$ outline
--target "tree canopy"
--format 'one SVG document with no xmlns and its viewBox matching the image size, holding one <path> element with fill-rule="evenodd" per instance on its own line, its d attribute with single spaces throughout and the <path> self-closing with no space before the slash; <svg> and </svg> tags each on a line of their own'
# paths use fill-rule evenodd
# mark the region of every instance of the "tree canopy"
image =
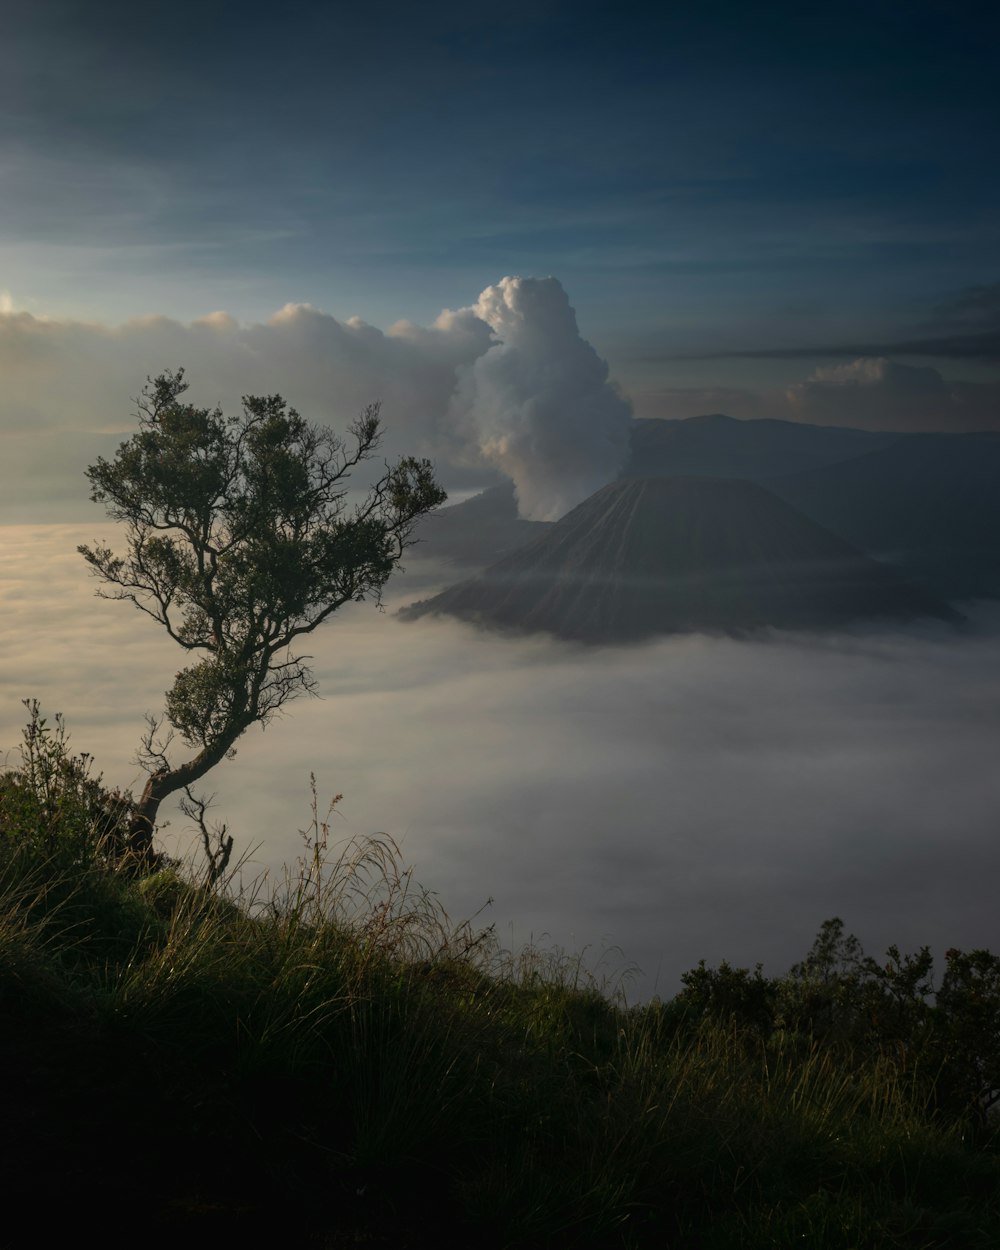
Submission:
<svg viewBox="0 0 1000 1250">
<path fill-rule="evenodd" d="M 295 645 L 346 603 L 380 599 L 382 589 L 411 542 L 415 521 L 446 499 L 428 461 L 409 457 L 389 465 L 357 505 L 347 504 L 347 485 L 353 470 L 377 451 L 381 434 L 379 404 L 370 404 L 350 426 L 346 438 L 304 420 L 280 395 L 245 396 L 238 416 L 182 402 L 187 386 L 182 369 L 149 380 L 138 401 L 139 430 L 108 460 L 102 457 L 87 470 L 94 500 L 126 528 L 127 551 L 121 556 L 105 545 L 80 546 L 81 553 L 104 584 L 98 595 L 128 601 L 157 622 L 191 658 L 166 693 L 167 734 L 160 733 L 162 718 L 151 718 L 141 757 L 151 773 L 131 827 L 132 851 L 148 856 L 158 805 L 168 794 L 191 785 L 231 751 L 237 739 L 254 723 L 266 724 L 287 701 L 316 687 L 306 658 Z M 173 760 L 172 747 L 176 734 L 195 754 L 181 764 Z"/>
</svg>

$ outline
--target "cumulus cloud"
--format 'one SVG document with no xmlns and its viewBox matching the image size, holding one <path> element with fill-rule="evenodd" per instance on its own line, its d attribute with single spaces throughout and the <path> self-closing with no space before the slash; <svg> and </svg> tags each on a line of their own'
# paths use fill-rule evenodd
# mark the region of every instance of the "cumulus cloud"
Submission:
<svg viewBox="0 0 1000 1250">
<path fill-rule="evenodd" d="M 533 520 L 554 521 L 617 475 L 627 456 L 631 405 L 609 379 L 608 366 L 579 332 L 575 314 L 561 285 L 555 278 L 535 279 L 508 277 L 483 292 L 472 311 L 492 329 L 498 341 L 462 371 L 459 393 L 452 408 L 457 424 L 473 430 L 483 458 L 514 480 L 521 516 Z"/>
<path fill-rule="evenodd" d="M 947 381 L 934 367 L 903 365 L 885 357 L 862 357 L 848 363 L 816 369 L 806 382 L 789 388 L 785 395 L 792 418 L 820 424 L 842 425 L 883 430 L 960 432 L 1000 429 L 1000 384 Z"/>
<path fill-rule="evenodd" d="M 492 330 L 471 312 L 446 312 L 426 329 L 401 322 L 386 332 L 356 319 L 343 322 L 306 305 L 288 305 L 263 324 L 244 325 L 220 311 L 186 325 L 158 315 L 136 319 L 118 327 L 50 319 L 0 310 L 0 367 L 5 381 L 0 398 L 0 517 L 1 521 L 70 519 L 90 514 L 83 470 L 99 454 L 109 455 L 135 424 L 133 400 L 148 375 L 183 365 L 187 372 L 192 402 L 235 408 L 243 394 L 281 393 L 309 419 L 343 428 L 369 401 L 382 400 L 386 455 L 417 454 L 433 457 L 451 486 L 490 481 L 488 476 L 469 471 L 466 450 L 446 420 L 458 369 L 490 348 Z"/>
<path fill-rule="evenodd" d="M 86 508 L 82 469 L 135 426 L 132 401 L 147 375 L 183 365 L 187 372 L 192 402 L 235 407 L 243 394 L 281 393 L 308 418 L 343 427 L 371 400 L 382 401 L 387 455 L 416 454 L 433 458 L 447 486 L 488 484 L 500 469 L 515 479 L 530 515 L 556 516 L 615 476 L 627 449 L 628 404 L 608 381 L 606 365 L 580 336 L 565 293 L 556 280 L 507 279 L 485 291 L 473 307 L 444 311 L 429 328 L 401 320 L 385 332 L 357 318 L 341 321 L 306 304 L 288 304 L 265 323 L 245 325 L 218 311 L 185 325 L 162 316 L 141 317 L 118 327 L 43 318 L 0 307 L 0 366 L 5 380 L 0 400 L 0 437 L 4 440 L 2 520 L 72 518 Z"/>
<path fill-rule="evenodd" d="M 384 332 L 358 319 L 342 322 L 307 305 L 288 305 L 263 324 L 244 325 L 220 311 L 186 325 L 160 316 L 143 317 L 116 327 L 39 318 L 23 312 L 0 314 L 0 361 L 6 382 L 0 401 L 0 430 L 24 424 L 23 412 L 30 409 L 38 421 L 75 433 L 132 429 L 129 401 L 148 373 L 182 365 L 188 370 L 194 401 L 234 403 L 245 393 L 280 393 L 317 420 L 348 421 L 367 403 L 381 398 L 390 430 L 404 429 L 407 440 L 430 448 L 453 391 L 456 368 L 487 350 L 491 342 L 490 328 L 469 313 L 445 313 L 428 329 L 401 323 Z"/>
<path fill-rule="evenodd" d="M 664 388 L 638 392 L 635 397 L 638 416 L 680 419 L 716 412 L 742 419 L 770 418 L 884 431 L 915 432 L 925 431 L 960 432 L 1000 430 L 1000 383 L 951 381 L 933 367 L 904 365 L 884 356 L 862 356 L 850 362 L 816 368 L 805 382 L 759 392 L 737 387 Z"/>
</svg>

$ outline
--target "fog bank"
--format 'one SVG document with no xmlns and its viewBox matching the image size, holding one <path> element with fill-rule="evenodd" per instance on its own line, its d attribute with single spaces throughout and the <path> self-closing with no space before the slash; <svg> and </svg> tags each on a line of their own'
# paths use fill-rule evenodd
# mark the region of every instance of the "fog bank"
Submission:
<svg viewBox="0 0 1000 1250">
<path fill-rule="evenodd" d="M 337 838 L 385 830 L 398 839 L 417 876 L 459 918 L 495 899 L 487 914 L 507 943 L 542 937 L 573 949 L 616 946 L 640 969 L 631 994 L 673 993 L 680 973 L 701 958 L 764 964 L 778 972 L 803 954 L 823 919 L 836 914 L 877 954 L 889 943 L 999 947 L 994 886 L 1000 861 L 996 819 L 1000 806 L 1000 613 L 974 608 L 972 630 L 963 638 L 942 627 L 821 637 L 772 635 L 763 643 L 691 635 L 634 648 L 577 649 L 545 638 L 505 639 L 448 621 L 399 622 L 390 609 L 441 585 L 443 571 L 414 560 L 380 614 L 367 604 L 349 609 L 311 640 L 322 699 L 298 701 L 265 732 L 250 731 L 236 757 L 205 780 L 218 795 L 216 810 L 261 870 L 296 858 L 309 812 L 309 773 L 315 771 L 322 796 L 344 792 L 333 827 Z M 25 696 L 66 714 L 76 748 L 91 751 L 113 785 L 138 780 L 132 759 L 145 710 L 157 710 L 181 657 L 150 621 L 126 605 L 98 601 L 74 544 L 111 532 L 98 526 L 6 527 L 0 557 L 4 639 L 0 659 L 0 748 L 16 749 Z M 185 821 L 169 809 L 168 844 L 186 843 Z"/>
</svg>

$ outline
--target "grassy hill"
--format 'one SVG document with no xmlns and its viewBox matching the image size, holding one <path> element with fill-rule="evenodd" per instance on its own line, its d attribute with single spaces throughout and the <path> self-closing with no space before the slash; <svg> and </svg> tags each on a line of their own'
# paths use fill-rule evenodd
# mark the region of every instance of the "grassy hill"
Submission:
<svg viewBox="0 0 1000 1250">
<path fill-rule="evenodd" d="M 995 537 L 1000 530 L 1000 501 L 996 485 L 1000 477 L 1000 435 L 993 433 L 971 434 L 913 434 L 851 460 L 802 471 L 766 482 L 769 488 L 801 512 L 875 556 L 893 561 L 906 574 L 919 578 L 938 593 L 955 598 L 994 597 L 1000 592 L 1000 564 Z"/>
<path fill-rule="evenodd" d="M 138 866 L 118 852 L 124 797 L 108 795 L 42 722 L 20 765 L 0 778 L 0 982 L 6 1086 L 2 1165 L 7 1184 L 4 1246 L 36 1245 L 56 1207 L 82 1231 L 164 1245 L 193 1232 L 232 1244 L 417 1247 L 822 1247 L 991 1248 L 1000 1243 L 1000 1163 L 996 1122 L 985 1106 L 1000 1081 L 1000 961 L 987 952 L 950 952 L 935 993 L 930 953 L 869 960 L 836 920 L 827 923 L 803 963 L 782 978 L 725 965 L 691 970 L 678 997 L 631 1007 L 589 980 L 572 958 L 502 950 L 491 931 L 451 925 L 432 896 L 415 886 L 388 840 L 360 843 L 333 857 L 322 812 L 316 808 L 300 862 L 281 881 L 242 890 L 206 884 L 173 863 Z"/>
</svg>

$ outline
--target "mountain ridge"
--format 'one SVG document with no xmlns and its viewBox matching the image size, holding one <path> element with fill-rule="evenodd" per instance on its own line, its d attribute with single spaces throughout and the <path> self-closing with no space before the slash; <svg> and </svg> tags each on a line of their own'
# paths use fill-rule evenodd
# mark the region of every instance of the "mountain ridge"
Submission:
<svg viewBox="0 0 1000 1250">
<path fill-rule="evenodd" d="M 804 516 L 757 484 L 741 478 L 656 477 L 619 479 L 601 489 L 525 545 L 477 575 L 403 611 L 404 618 L 443 613 L 484 624 L 525 631 L 541 630 L 584 642 L 632 641 L 648 636 L 705 629 L 739 633 L 771 626 L 785 628 L 832 628 L 864 619 L 909 619 L 923 615 L 957 622 L 959 615 L 928 592 L 910 584 Z"/>
</svg>

